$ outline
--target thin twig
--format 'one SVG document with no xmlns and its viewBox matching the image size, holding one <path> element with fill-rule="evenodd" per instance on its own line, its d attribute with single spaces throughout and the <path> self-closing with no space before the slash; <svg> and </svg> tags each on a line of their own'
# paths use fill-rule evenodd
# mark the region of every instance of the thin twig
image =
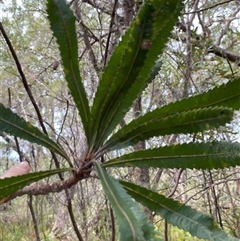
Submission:
<svg viewBox="0 0 240 241">
<path fill-rule="evenodd" d="M 202 12 L 216 7 L 222 5 L 223 5 L 230 2 L 235 1 L 233 0 L 229 0 L 219 3 L 213 5 L 206 8 L 197 10 L 196 11 L 188 12 L 183 13 L 185 14 L 190 14 Z"/>
<path fill-rule="evenodd" d="M 110 206 L 110 211 L 111 225 L 112 236 L 111 237 L 111 241 L 115 241 L 116 232 L 115 227 L 114 216 L 112 208 Z"/>
<path fill-rule="evenodd" d="M 79 24 L 80 29 L 83 31 L 83 39 L 86 47 L 89 52 L 89 56 L 93 66 L 96 72 L 98 73 L 100 70 L 98 66 L 97 60 L 94 53 L 90 42 L 89 37 L 87 33 L 88 33 L 88 28 L 86 28 L 86 26 L 83 22 L 83 21 L 79 7 L 78 2 L 79 1 L 73 1 L 73 6 L 77 20 Z"/>
<path fill-rule="evenodd" d="M 68 192 L 67 200 L 68 202 L 67 207 L 70 218 L 75 232 L 79 241 L 84 241 L 82 236 L 80 232 L 79 231 L 75 218 L 73 212 L 71 199 L 69 195 L 69 194 Z"/>
<path fill-rule="evenodd" d="M 46 128 L 45 127 L 43 123 L 43 119 L 40 112 L 38 105 L 37 105 L 30 88 L 27 82 L 27 80 L 23 71 L 21 65 L 14 49 L 12 45 L 10 40 L 7 35 L 2 24 L 2 22 L 0 22 L 0 30 L 8 46 L 14 60 L 17 67 L 19 73 L 21 77 L 21 80 L 26 91 L 34 107 L 36 112 L 41 126 L 44 133 L 47 134 Z"/>
<path fill-rule="evenodd" d="M 216 210 L 216 217 L 218 217 L 220 226 L 223 230 L 223 225 L 222 221 L 221 214 L 219 207 L 218 200 L 215 188 L 214 184 L 213 186 L 214 183 L 211 171 L 209 169 L 208 173 L 209 172 L 210 179 L 210 183 L 213 185 L 211 189 L 212 191 L 214 202 Z"/>
<path fill-rule="evenodd" d="M 108 56 L 108 52 L 110 41 L 112 30 L 114 22 L 115 14 L 117 3 L 119 1 L 115 0 L 113 8 L 111 15 L 111 20 L 109 28 L 109 33 L 107 39 L 105 52 L 104 61 L 104 68 L 105 68 L 107 61 Z"/>
<path fill-rule="evenodd" d="M 169 197 L 172 197 L 174 194 L 178 186 L 181 175 L 183 171 L 182 167 L 180 170 L 179 168 L 179 171 L 177 175 L 176 182 L 174 187 L 170 194 L 166 195 Z"/>
<path fill-rule="evenodd" d="M 28 197 L 28 204 L 32 218 L 34 229 L 36 237 L 36 239 L 37 241 L 41 241 L 41 239 L 39 233 L 37 221 L 33 207 L 32 202 L 32 197 L 30 194 Z"/>
<path fill-rule="evenodd" d="M 10 40 L 7 35 L 2 24 L 2 22 L 0 22 L 0 30 L 8 46 L 17 67 L 19 73 L 21 77 L 21 80 L 26 91 L 35 110 L 38 117 L 39 122 L 44 133 L 44 134 L 48 136 L 48 134 L 46 128 L 45 128 L 43 119 L 38 106 L 35 100 L 27 82 L 27 80 L 21 66 L 20 62 L 12 45 Z M 53 151 L 50 151 L 55 163 L 56 168 L 60 168 L 60 165 L 56 155 Z M 58 175 L 61 180 L 63 180 L 64 179 L 61 173 L 58 174 Z M 72 162 L 71 164 L 70 160 L 67 160 L 71 168 L 72 166 L 73 168 Z"/>
</svg>

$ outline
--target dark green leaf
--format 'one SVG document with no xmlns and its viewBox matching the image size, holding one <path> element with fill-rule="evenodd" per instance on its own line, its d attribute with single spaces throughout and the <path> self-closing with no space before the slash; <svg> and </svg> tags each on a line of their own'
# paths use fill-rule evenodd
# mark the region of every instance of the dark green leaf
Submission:
<svg viewBox="0 0 240 241">
<path fill-rule="evenodd" d="M 201 213 L 197 211 L 186 205 L 182 204 L 177 201 L 173 200 L 162 195 L 147 189 L 128 182 L 121 181 L 120 182 L 130 195 L 137 201 L 146 206 L 151 210 L 160 215 L 170 223 L 177 226 L 182 229 L 186 231 L 190 232 L 190 234 L 199 238 L 211 240 L 216 241 L 237 241 L 238 239 L 230 236 L 219 228 L 212 218 L 209 216 Z"/>
<path fill-rule="evenodd" d="M 235 110 L 239 110 L 240 108 L 240 79 L 239 77 L 229 81 L 225 84 L 223 84 L 208 91 L 198 95 L 173 103 L 169 105 L 165 106 L 159 110 L 156 114 L 165 115 L 165 114 L 174 113 L 177 111 L 191 110 L 192 109 L 219 106 L 231 108 Z"/>
<path fill-rule="evenodd" d="M 211 143 L 193 143 L 180 145 L 168 146 L 153 149 L 149 150 L 144 150 L 124 155 L 118 158 L 113 159 L 103 164 L 103 167 L 155 167 L 164 168 L 203 169 L 214 169 L 232 167 L 239 165 L 240 161 L 240 143 L 218 142 L 213 142 Z"/>
<path fill-rule="evenodd" d="M 41 132 L 38 128 L 34 127 L 31 123 L 27 122 L 9 109 L 4 107 L 1 103 L 0 105 L 0 131 L 5 132 L 9 134 L 26 140 L 43 146 L 59 154 L 65 158 L 65 159 L 69 160 L 68 156 L 67 155 L 61 147 L 47 136 Z"/>
<path fill-rule="evenodd" d="M 90 138 L 90 112 L 88 100 L 86 96 L 85 90 L 82 82 L 79 70 L 78 59 L 78 45 L 75 26 L 75 18 L 70 8 L 67 4 L 65 0 L 48 0 L 47 7 L 48 19 L 49 17 L 51 28 L 59 46 L 65 74 L 69 89 L 71 90 L 71 93 L 79 111 L 87 138 L 88 142 Z"/>
<path fill-rule="evenodd" d="M 69 171 L 72 169 L 56 169 L 54 170 L 50 170 L 32 173 L 12 177 L 8 178 L 0 179 L 0 200 L 5 197 L 7 197 L 12 194 L 18 190 L 23 188 L 28 185 L 34 182 L 36 182 L 46 177 L 48 177 L 55 174 L 67 171 Z"/>
<path fill-rule="evenodd" d="M 195 109 L 190 111 L 182 112 L 179 111 L 174 114 L 165 115 L 163 116 L 156 115 L 152 115 L 152 112 L 148 113 L 141 117 L 133 121 L 129 124 L 125 126 L 112 136 L 103 149 L 107 147 L 110 150 L 119 148 L 118 149 L 128 146 L 155 136 L 171 134 L 178 134 L 195 133 L 217 127 L 222 126 L 231 121 L 233 116 L 233 111 L 230 109 L 222 107 L 216 107 L 212 108 Z"/>
<path fill-rule="evenodd" d="M 182 1 L 178 0 L 172 0 L 166 1 L 162 0 L 154 1 L 147 1 L 143 6 L 128 30 L 115 50 L 104 72 L 95 97 L 92 109 L 93 127 L 94 127 L 93 134 L 97 141 L 95 148 L 99 147 L 105 140 L 121 120 L 149 82 L 153 79 L 160 67 L 160 61 L 156 62 L 161 54 L 182 7 Z"/>
<path fill-rule="evenodd" d="M 154 227 L 148 223 L 146 218 L 141 211 L 137 205 L 126 192 L 116 179 L 107 174 L 107 172 L 103 169 L 101 167 L 96 161 L 95 165 L 98 176 L 101 181 L 104 191 L 108 199 L 111 204 L 113 210 L 118 224 L 119 232 L 121 241 L 143 241 L 152 240 L 156 236 L 156 232 L 154 231 Z M 153 240 L 159 240 L 158 238 Z"/>
</svg>

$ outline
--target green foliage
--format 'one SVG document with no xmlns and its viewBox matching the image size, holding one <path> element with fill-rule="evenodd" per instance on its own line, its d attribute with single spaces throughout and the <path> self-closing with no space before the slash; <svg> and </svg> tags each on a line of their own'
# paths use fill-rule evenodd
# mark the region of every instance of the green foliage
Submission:
<svg viewBox="0 0 240 241">
<path fill-rule="evenodd" d="M 31 173 L 13 177 L 9 178 L 0 179 L 0 200 L 5 197 L 7 197 L 15 192 L 20 189 L 34 182 L 36 182 L 44 178 L 63 172 L 71 170 L 69 169 L 56 169 L 54 170 L 50 170 L 38 172 Z"/>
<path fill-rule="evenodd" d="M 162 168 L 205 169 L 211 169 L 224 168 L 236 166 L 239 164 L 240 143 L 218 142 L 210 142 L 208 143 L 191 143 L 187 144 L 177 145 L 168 146 L 135 152 L 113 159 L 112 159 L 105 163 L 103 163 L 103 167 L 157 167 Z"/>
<path fill-rule="evenodd" d="M 38 128 L 34 127 L 31 123 L 27 122 L 16 114 L 11 111 L 10 109 L 6 108 L 0 103 L 0 127 L 1 131 L 5 132 L 29 141 L 43 146 L 50 150 L 51 150 L 59 154 L 63 157 L 67 159 L 69 159 L 67 155 L 61 147 L 47 136 L 41 132 Z"/>
<path fill-rule="evenodd" d="M 89 128 L 90 116 L 89 106 L 84 87 L 81 78 L 79 70 L 78 61 L 78 46 L 77 37 L 75 29 L 75 18 L 72 12 L 67 5 L 65 1 L 48 1 L 47 6 L 47 11 L 49 15 L 50 24 L 51 28 L 59 46 L 60 51 L 63 63 L 65 76 L 67 83 L 75 102 L 80 114 L 85 131 L 88 142 L 90 138 Z"/>
<path fill-rule="evenodd" d="M 122 40 L 116 48 L 104 72 L 97 91 L 92 108 L 93 130 L 92 134 L 96 143 L 94 143 L 95 149 L 99 148 L 106 139 L 116 127 L 143 90 L 156 74 L 160 66 L 160 62 L 157 61 L 167 41 L 171 31 L 176 21 L 182 6 L 182 1 L 171 1 L 166 4 L 162 1 L 146 1 L 146 3 L 140 10 L 137 16 L 124 36 Z"/>
<path fill-rule="evenodd" d="M 168 198 L 162 195 L 142 187 L 136 185 L 131 183 L 121 181 L 121 183 L 130 195 L 137 201 L 148 207 L 151 210 L 159 214 L 164 218 L 170 223 L 188 231 L 194 236 L 205 239 L 212 240 L 220 240 L 237 241 L 238 239 L 231 237 L 221 230 L 217 225 L 212 218 L 195 210 L 190 207 Z"/>
<path fill-rule="evenodd" d="M 116 217 L 120 233 L 120 240 L 130 241 L 145 240 L 159 240 L 155 238 L 156 233 L 153 226 L 148 223 L 145 215 L 141 211 L 137 205 L 127 193 L 125 189 L 120 185 L 118 181 L 109 175 L 107 173 L 96 161 L 95 165 L 99 179 L 100 179 L 105 193 L 112 206 Z"/>
<path fill-rule="evenodd" d="M 64 0 L 48 0 L 47 7 L 51 28 L 59 46 L 66 80 L 79 112 L 88 143 L 88 151 L 83 168 L 92 167 L 94 163 L 105 194 L 111 205 L 117 220 L 120 240 L 132 240 L 139 241 L 157 239 L 153 226 L 147 223 L 147 219 L 139 209 L 136 202 L 141 203 L 160 215 L 170 223 L 190 232 L 194 236 L 211 240 L 232 241 L 236 240 L 217 227 L 212 218 L 176 201 L 154 192 L 131 183 L 120 182 L 108 174 L 104 168 L 129 166 L 140 167 L 147 167 L 213 169 L 218 168 L 233 167 L 239 164 L 240 160 L 239 152 L 240 148 L 239 143 L 222 142 L 194 143 L 156 148 L 151 150 L 137 151 L 108 161 L 101 165 L 95 160 L 108 151 L 115 150 L 136 144 L 152 137 L 161 135 L 197 133 L 220 127 L 231 121 L 235 110 L 240 109 L 240 90 L 239 79 L 232 80 L 207 92 L 164 106 L 146 114 L 132 121 L 113 134 L 116 127 L 160 69 L 161 65 L 160 56 L 182 9 L 182 0 L 151 0 L 145 2 L 116 48 L 101 77 L 92 106 L 90 107 L 78 67 L 78 52 L 75 25 L 75 18 L 71 10 Z M 61 147 L 27 122 L 1 105 L 0 116 L 0 130 L 43 146 L 69 159 Z M 63 170 L 53 170 L 0 180 L 1 188 L 4 197 L 30 183 Z M 78 173 L 85 170 L 80 169 Z"/>
<path fill-rule="evenodd" d="M 196 109 L 182 112 L 176 112 L 175 114 L 169 115 L 165 113 L 164 117 L 156 115 L 153 116 L 152 113 L 147 114 L 133 121 L 128 125 L 125 126 L 116 133 L 110 139 L 102 149 L 106 148 L 110 150 L 113 149 L 119 149 L 131 145 L 135 144 L 140 141 L 146 140 L 152 137 L 157 136 L 171 134 L 176 134 L 197 133 L 207 129 L 218 127 L 230 122 L 232 118 L 233 114 L 233 110 L 220 107 L 214 108 L 208 108 Z"/>
</svg>

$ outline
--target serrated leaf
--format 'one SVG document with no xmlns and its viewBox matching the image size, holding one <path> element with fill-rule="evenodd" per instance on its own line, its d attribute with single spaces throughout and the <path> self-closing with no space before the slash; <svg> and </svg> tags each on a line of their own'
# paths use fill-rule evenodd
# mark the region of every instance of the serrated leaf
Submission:
<svg viewBox="0 0 240 241">
<path fill-rule="evenodd" d="M 210 142 L 208 143 L 193 143 L 156 148 L 149 150 L 144 150 L 132 153 L 116 158 L 110 160 L 102 164 L 103 167 L 150 167 L 169 168 L 210 169 L 226 168 L 230 167 L 234 167 L 240 164 L 240 143 L 222 142 Z"/>
<path fill-rule="evenodd" d="M 69 171 L 72 169 L 57 169 L 53 170 L 50 170 L 32 173 L 22 175 L 18 176 L 11 177 L 2 179 L 0 179 L 0 200 L 5 197 L 7 197 L 12 194 L 16 192 L 17 190 L 21 189 L 30 184 L 34 182 L 36 182 L 46 177 L 48 177 L 55 174 L 67 171 Z"/>
<path fill-rule="evenodd" d="M 217 106 L 222 107 L 232 108 L 232 109 L 236 110 L 240 109 L 240 78 L 236 78 L 226 83 L 221 85 L 201 94 L 184 99 L 180 101 L 174 102 L 157 109 L 141 117 L 142 122 L 148 122 L 156 117 L 160 118 L 179 113 L 185 111 L 202 108 L 215 107 Z M 133 121 L 129 127 L 132 128 L 136 125 Z"/>
<path fill-rule="evenodd" d="M 240 79 L 239 77 L 232 80 L 228 81 L 228 83 L 222 85 L 211 90 L 204 94 L 202 98 L 196 96 L 196 97 L 195 101 L 202 104 L 202 105 L 209 106 L 212 102 L 212 106 L 222 106 L 234 109 L 235 110 L 240 110 Z"/>
<path fill-rule="evenodd" d="M 207 108 L 191 110 L 186 112 L 180 112 L 180 111 L 175 114 L 165 115 L 165 117 L 154 115 L 150 112 L 139 118 L 133 121 L 129 124 L 120 129 L 117 133 L 112 136 L 102 149 L 109 149 L 107 150 L 119 149 L 128 146 L 155 136 L 171 134 L 180 134 L 195 133 L 206 130 L 219 127 L 228 123 L 232 120 L 233 115 L 233 111 L 231 109 L 222 107 L 216 107 L 212 108 Z"/>
<path fill-rule="evenodd" d="M 146 218 L 137 205 L 126 192 L 116 179 L 112 177 L 103 169 L 101 167 L 96 161 L 95 163 L 96 171 L 101 182 L 106 196 L 111 204 L 113 210 L 118 224 L 120 239 L 120 241 L 132 241 L 159 240 L 158 238 L 154 239 L 156 233 L 153 226 L 148 223 Z"/>
<path fill-rule="evenodd" d="M 178 111 L 188 110 L 198 108 L 204 108 L 212 106 L 212 107 L 217 106 L 219 106 L 231 108 L 235 110 L 239 110 L 240 108 L 240 79 L 239 77 L 231 80 L 226 83 L 216 87 L 211 90 L 208 91 L 198 95 L 190 97 L 163 107 L 157 114 L 161 114 L 162 115 L 168 113 L 172 113 Z"/>
<path fill-rule="evenodd" d="M 65 76 L 67 83 L 77 107 L 80 115 L 88 142 L 89 142 L 90 138 L 90 112 L 89 105 L 85 90 L 82 81 L 79 70 L 78 59 L 78 45 L 75 24 L 75 18 L 69 6 L 65 0 L 48 0 L 47 7 L 48 18 L 50 22 L 51 29 L 53 33 L 56 38 L 58 44 L 63 64 Z"/>
<path fill-rule="evenodd" d="M 38 129 L 38 128 L 34 127 L 31 123 L 26 121 L 22 118 L 16 114 L 11 111 L 10 109 L 6 108 L 0 103 L 0 131 L 5 132 L 11 135 L 16 136 L 20 138 L 43 146 L 59 154 L 68 160 L 69 159 L 67 155 L 61 147 Z"/>
<path fill-rule="evenodd" d="M 167 41 L 171 31 L 176 21 L 182 7 L 182 1 L 178 0 L 171 0 L 167 2 L 163 0 L 159 1 L 146 1 L 140 10 L 137 16 L 115 50 L 104 72 L 97 91 L 92 108 L 93 128 L 94 126 L 93 134 L 98 142 L 95 145 L 95 149 L 101 145 L 121 120 L 146 86 L 153 79 L 160 67 L 160 62 L 156 62 L 158 59 Z"/>
<path fill-rule="evenodd" d="M 150 190 L 125 181 L 120 182 L 129 194 L 137 201 L 146 206 L 151 210 L 160 215 L 170 223 L 177 226 L 182 229 L 189 232 L 192 236 L 196 236 L 199 238 L 215 241 L 235 241 L 240 240 L 230 236 L 226 233 L 220 229 L 211 217 L 205 214 L 199 212 L 193 209 L 189 206 L 179 203 L 179 202 L 169 198 L 167 198 L 163 195 L 157 193 Z"/>
</svg>

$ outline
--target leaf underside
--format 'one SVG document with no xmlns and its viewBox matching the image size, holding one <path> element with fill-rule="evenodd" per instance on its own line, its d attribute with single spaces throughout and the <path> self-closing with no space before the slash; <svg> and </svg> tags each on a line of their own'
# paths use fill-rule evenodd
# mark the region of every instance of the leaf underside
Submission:
<svg viewBox="0 0 240 241">
<path fill-rule="evenodd" d="M 116 179 L 112 177 L 95 161 L 95 165 L 98 176 L 101 181 L 105 194 L 108 198 L 109 202 L 110 202 L 116 218 L 118 224 L 120 239 L 122 241 L 135 241 L 154 240 L 153 237 L 158 233 L 154 231 L 154 227 L 148 223 L 146 216 L 142 212 L 137 205 L 126 192 Z M 154 239 L 155 240 L 159 239 Z"/>
<path fill-rule="evenodd" d="M 132 196 L 135 200 L 146 206 L 152 211 L 160 215 L 167 221 L 172 224 L 177 226 L 182 229 L 189 232 L 193 236 L 200 238 L 205 239 L 216 241 L 236 241 L 240 239 L 229 236 L 228 234 L 221 230 L 210 216 L 201 213 L 193 209 L 189 206 L 179 203 L 179 202 L 147 189 L 125 181 L 120 181 L 120 182 L 126 190 L 128 194 Z"/>
</svg>

